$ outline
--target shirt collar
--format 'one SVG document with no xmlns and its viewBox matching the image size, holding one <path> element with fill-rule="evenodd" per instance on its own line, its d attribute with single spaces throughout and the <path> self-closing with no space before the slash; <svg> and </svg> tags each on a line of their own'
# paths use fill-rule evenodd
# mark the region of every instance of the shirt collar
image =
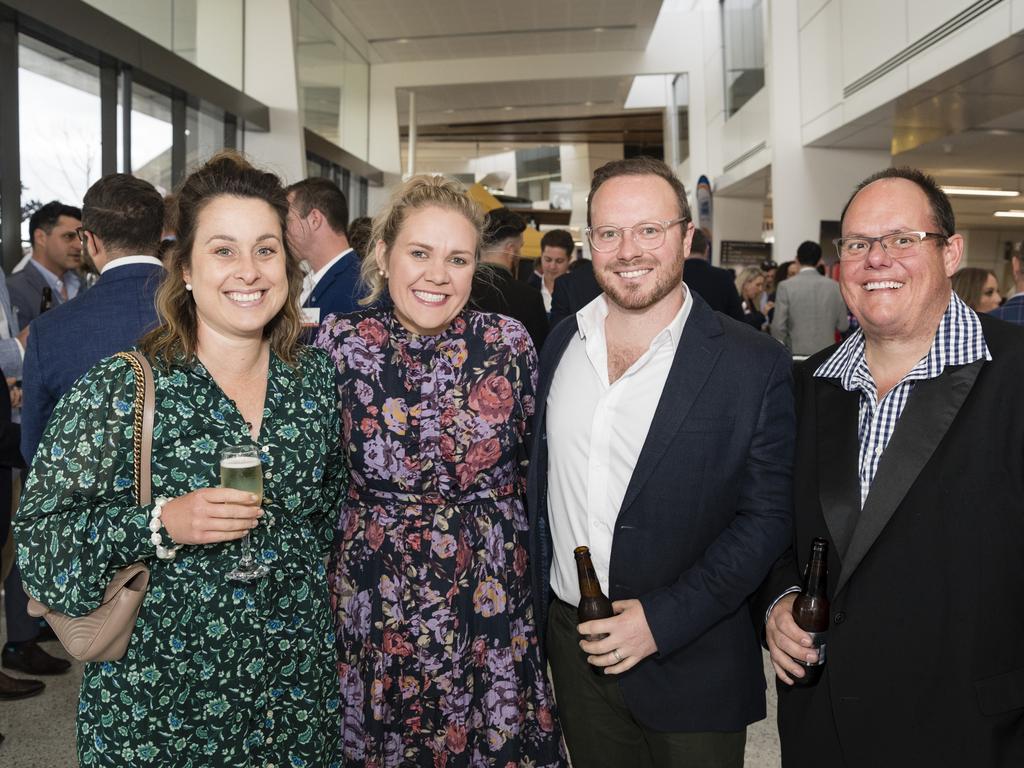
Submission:
<svg viewBox="0 0 1024 768">
<path fill-rule="evenodd" d="M 904 378 L 917 380 L 937 378 L 946 367 L 964 365 L 983 359 L 992 360 L 979 318 L 956 294 L 951 292 L 951 299 L 939 324 L 932 344 L 928 352 Z M 862 389 L 870 382 L 873 390 L 873 386 L 865 355 L 865 341 L 862 329 L 858 329 L 826 360 L 815 371 L 813 375 L 820 378 L 837 378 L 845 390 L 852 391 Z"/>
<path fill-rule="evenodd" d="M 145 264 L 163 267 L 162 263 L 157 257 L 146 255 L 129 256 L 120 257 L 108 262 L 100 271 L 100 275 L 116 268 L 136 264 Z"/>
<path fill-rule="evenodd" d="M 315 287 L 331 268 L 342 259 L 349 254 L 355 251 L 350 247 L 337 255 L 320 269 L 313 273 L 310 278 L 312 287 Z"/>
<path fill-rule="evenodd" d="M 602 292 L 598 297 L 578 311 L 576 315 L 580 337 L 585 340 L 587 336 L 596 334 L 600 338 L 604 339 L 604 326 L 608 311 L 607 299 Z M 684 326 L 693 306 L 692 296 L 688 288 L 684 284 L 684 302 L 671 322 L 651 340 L 651 349 L 667 338 L 673 349 L 677 348 Z"/>
<path fill-rule="evenodd" d="M 33 258 L 29 263 L 38 270 L 52 289 L 60 294 L 61 285 L 68 287 L 74 287 L 79 285 L 80 281 L 77 273 L 73 270 L 67 270 L 63 276 L 58 276 Z"/>
</svg>

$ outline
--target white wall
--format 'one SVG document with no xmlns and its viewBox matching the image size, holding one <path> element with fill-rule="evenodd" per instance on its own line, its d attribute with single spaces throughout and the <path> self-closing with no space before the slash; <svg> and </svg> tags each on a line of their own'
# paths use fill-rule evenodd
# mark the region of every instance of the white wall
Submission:
<svg viewBox="0 0 1024 768">
<path fill-rule="evenodd" d="M 721 244 L 722 240 L 747 241 L 760 241 L 762 233 L 761 228 L 764 209 L 764 201 L 756 199 L 715 196 L 714 201 L 713 263 L 720 264 Z"/>
<path fill-rule="evenodd" d="M 265 134 L 246 130 L 244 149 L 258 164 L 274 171 L 288 184 L 306 177 L 305 149 L 299 104 L 291 13 L 288 0 L 246 0 L 244 91 L 269 107 L 271 130 Z M 274 51 L 276 55 L 268 55 L 266 51 Z"/>
<path fill-rule="evenodd" d="M 888 103 L 897 97 L 1024 28 L 1024 0 L 1012 0 L 997 4 L 963 27 L 848 97 L 843 98 L 843 89 L 974 4 L 974 0 L 800 0 L 798 14 L 802 137 L 805 142 L 810 142 Z"/>
</svg>

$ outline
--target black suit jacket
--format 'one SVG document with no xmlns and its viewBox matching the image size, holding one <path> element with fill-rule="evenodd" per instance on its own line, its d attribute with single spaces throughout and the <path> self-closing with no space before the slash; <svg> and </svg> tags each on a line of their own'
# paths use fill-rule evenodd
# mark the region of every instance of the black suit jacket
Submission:
<svg viewBox="0 0 1024 768">
<path fill-rule="evenodd" d="M 797 367 L 798 438 L 795 483 L 795 549 L 778 563 L 759 596 L 759 617 L 778 594 L 797 581 L 814 536 L 830 541 L 831 626 L 824 675 L 815 687 L 791 689 L 779 683 L 779 724 L 785 768 L 840 765 L 846 768 L 1024 766 L 1024 397 L 1024 329 L 980 316 L 993 361 L 949 368 L 935 379 L 916 383 L 884 454 L 862 511 L 858 475 L 858 394 L 846 392 L 835 379 L 816 379 L 811 374 L 836 348 L 823 350 Z"/>
<path fill-rule="evenodd" d="M 761 650 L 747 600 L 789 541 L 791 529 L 791 463 L 795 427 L 792 400 L 791 358 L 785 349 L 766 336 L 714 312 L 696 295 L 645 442 L 621 506 L 613 536 L 608 589 L 611 600 L 639 598 L 659 651 L 617 679 L 632 714 L 650 729 L 675 732 L 737 730 L 765 716 L 764 681 Z M 551 596 L 549 578 L 552 555 L 547 504 L 547 400 L 555 368 L 579 326 L 572 316 L 554 329 L 543 352 L 528 484 L 532 584 L 539 632 L 544 630 Z"/>
<path fill-rule="evenodd" d="M 509 270 L 490 264 L 482 264 L 477 267 L 477 274 L 474 278 L 471 296 L 471 303 L 473 307 L 482 311 L 492 312 L 508 316 L 520 321 L 524 325 L 532 340 L 536 349 L 540 351 L 548 332 L 548 318 L 540 291 L 516 279 Z"/>
<path fill-rule="evenodd" d="M 602 291 L 594 275 L 593 264 L 588 258 L 578 261 L 568 273 L 556 278 L 552 293 L 552 305 L 549 318 L 552 329 L 562 320 L 573 315 L 596 298 Z"/>
<path fill-rule="evenodd" d="M 20 426 L 11 421 L 12 413 L 9 389 L 2 371 L 0 371 L 0 552 L 9 533 L 11 520 L 12 482 L 12 468 L 24 468 L 20 449 Z M 0 562 L 0 575 L 6 570 Z"/>
<path fill-rule="evenodd" d="M 702 258 L 688 258 L 684 263 L 684 282 L 707 302 L 715 310 L 739 320 L 743 320 L 742 306 L 735 284 L 734 278 L 728 270 L 715 267 Z"/>
</svg>

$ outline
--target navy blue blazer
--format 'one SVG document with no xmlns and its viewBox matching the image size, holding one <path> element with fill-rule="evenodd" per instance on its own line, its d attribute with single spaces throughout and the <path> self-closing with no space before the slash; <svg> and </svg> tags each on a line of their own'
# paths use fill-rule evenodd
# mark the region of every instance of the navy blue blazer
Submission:
<svg viewBox="0 0 1024 768">
<path fill-rule="evenodd" d="M 329 314 L 342 314 L 349 313 L 363 309 L 357 302 L 361 296 L 360 271 L 360 260 L 354 249 L 350 251 L 335 263 L 320 280 L 305 302 L 303 307 L 316 307 L 320 309 L 321 321 Z"/>
<path fill-rule="evenodd" d="M 611 600 L 639 599 L 659 651 L 617 678 L 632 716 L 649 728 L 668 732 L 736 731 L 765 716 L 765 682 L 758 632 L 747 601 L 789 542 L 791 533 L 791 479 L 795 432 L 791 362 L 789 351 L 767 336 L 715 312 L 696 293 L 649 431 L 621 506 L 613 535 L 608 589 Z M 530 519 L 531 577 L 539 633 L 544 631 L 550 599 L 551 538 L 548 522 L 546 409 L 553 373 L 579 325 L 572 315 L 551 331 L 542 354 L 527 495 Z"/>
<path fill-rule="evenodd" d="M 130 264 L 105 271 L 92 288 L 69 302 L 57 306 L 36 318 L 32 323 L 25 354 L 21 419 L 21 450 L 26 462 L 30 465 L 51 414 L 58 401 L 72 386 L 76 380 L 102 359 L 135 345 L 139 338 L 158 324 L 153 296 L 164 273 L 164 268 L 150 264 Z"/>
</svg>

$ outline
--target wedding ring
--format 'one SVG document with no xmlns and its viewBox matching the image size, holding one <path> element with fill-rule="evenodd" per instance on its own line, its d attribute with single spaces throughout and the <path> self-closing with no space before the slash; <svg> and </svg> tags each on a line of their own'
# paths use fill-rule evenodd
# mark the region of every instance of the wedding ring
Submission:
<svg viewBox="0 0 1024 768">
<path fill-rule="evenodd" d="M 618 650 L 619 649 L 613 649 L 612 654 L 617 662 L 622 663 L 623 659 Z"/>
</svg>

